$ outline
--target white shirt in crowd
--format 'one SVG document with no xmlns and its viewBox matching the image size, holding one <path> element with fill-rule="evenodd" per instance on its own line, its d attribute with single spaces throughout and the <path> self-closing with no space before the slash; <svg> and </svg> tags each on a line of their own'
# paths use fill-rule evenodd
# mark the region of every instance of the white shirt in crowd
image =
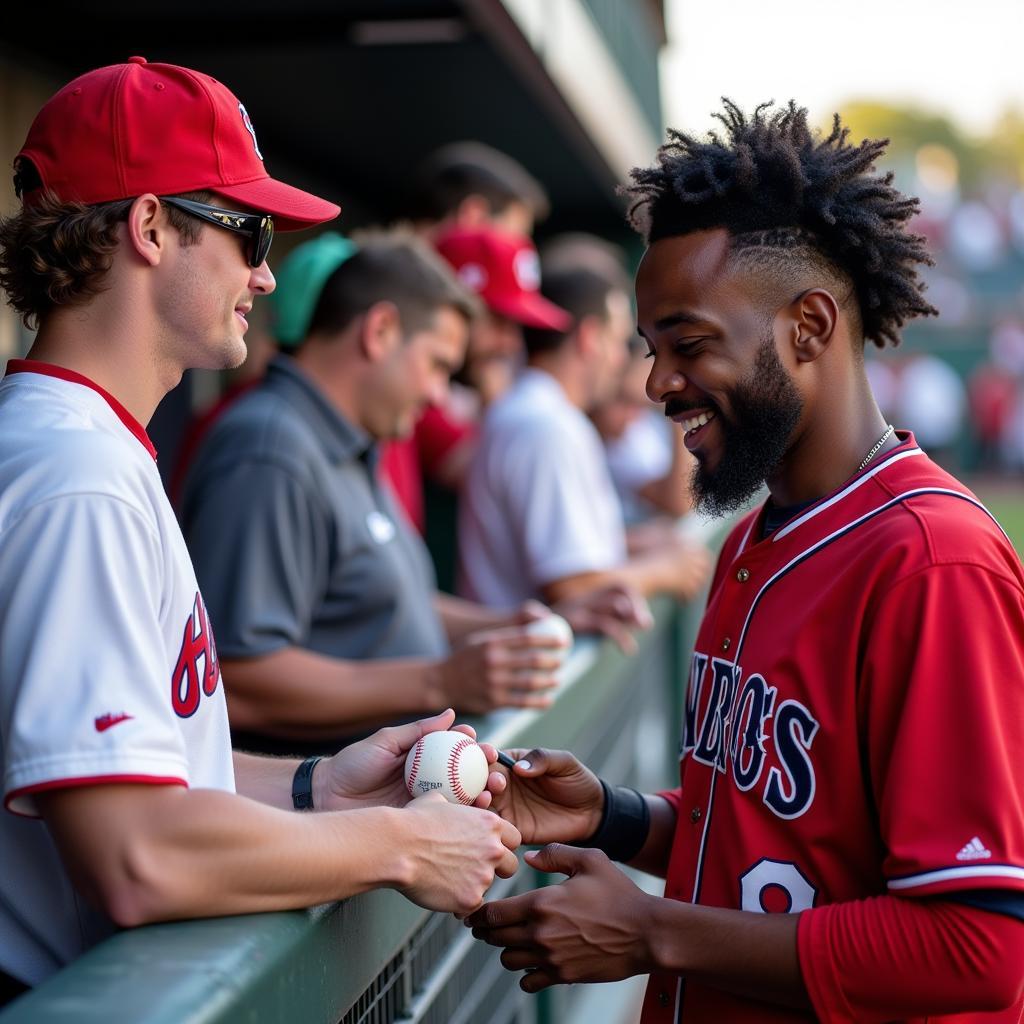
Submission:
<svg viewBox="0 0 1024 1024">
<path fill-rule="evenodd" d="M 673 452 L 671 430 L 673 425 L 654 409 L 644 412 L 628 424 L 621 436 L 606 443 L 605 450 L 611 478 L 621 501 L 625 522 L 630 525 L 643 521 L 658 514 L 658 510 L 637 493 L 645 486 L 666 476 L 671 469 Z"/>
<path fill-rule="evenodd" d="M 460 591 L 468 598 L 493 607 L 509 607 L 540 594 L 541 586 L 575 574 L 612 569 L 626 560 L 626 541 L 621 507 L 610 477 L 601 438 L 587 416 L 570 402 L 559 383 L 545 371 L 527 368 L 510 391 L 488 410 L 460 504 L 459 529 Z"/>
</svg>

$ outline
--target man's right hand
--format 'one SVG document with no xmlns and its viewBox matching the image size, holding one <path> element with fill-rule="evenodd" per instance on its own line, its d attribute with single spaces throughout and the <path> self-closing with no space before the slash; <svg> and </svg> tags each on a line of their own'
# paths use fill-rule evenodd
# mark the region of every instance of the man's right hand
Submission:
<svg viewBox="0 0 1024 1024">
<path fill-rule="evenodd" d="M 449 911 L 463 917 L 479 907 L 495 876 L 506 878 L 514 874 L 519 864 L 513 851 L 522 843 L 520 833 L 513 825 L 488 811 L 473 807 L 450 804 L 439 793 L 431 793 L 411 801 L 400 813 L 408 816 L 407 872 L 399 887 L 405 896 L 422 907 L 437 911 Z"/>
<path fill-rule="evenodd" d="M 625 654 L 635 654 L 638 647 L 632 630 L 649 630 L 653 625 L 653 618 L 646 600 L 636 588 L 624 582 L 613 582 L 594 590 L 588 590 L 562 599 L 554 604 L 551 610 L 563 616 L 576 634 L 598 634 L 613 639 Z"/>
<path fill-rule="evenodd" d="M 597 776 L 568 752 L 542 749 L 506 751 L 517 762 L 511 772 L 497 764 L 491 769 L 510 775 L 504 792 L 494 794 L 491 809 L 518 828 L 524 842 L 532 844 L 565 843 L 588 839 L 594 834 L 599 826 L 604 806 L 604 791 Z"/>
<path fill-rule="evenodd" d="M 431 671 L 434 704 L 441 707 L 450 706 L 463 713 L 481 714 L 502 707 L 548 708 L 553 700 L 552 692 L 558 684 L 557 673 L 565 653 L 559 641 L 552 637 L 529 634 L 521 625 L 486 630 L 471 634 L 448 658 L 434 666 Z"/>
</svg>

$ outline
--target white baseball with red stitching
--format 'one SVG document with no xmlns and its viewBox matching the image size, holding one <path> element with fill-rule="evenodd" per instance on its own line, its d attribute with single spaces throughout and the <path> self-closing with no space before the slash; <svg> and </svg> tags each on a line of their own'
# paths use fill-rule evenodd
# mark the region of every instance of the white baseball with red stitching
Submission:
<svg viewBox="0 0 1024 1024">
<path fill-rule="evenodd" d="M 407 756 L 405 767 L 406 786 L 411 796 L 416 797 L 432 792 L 439 792 L 451 803 L 471 804 L 486 786 L 489 769 L 485 754 L 474 741 L 461 732 L 442 731 L 429 733 L 419 739 Z"/>
</svg>

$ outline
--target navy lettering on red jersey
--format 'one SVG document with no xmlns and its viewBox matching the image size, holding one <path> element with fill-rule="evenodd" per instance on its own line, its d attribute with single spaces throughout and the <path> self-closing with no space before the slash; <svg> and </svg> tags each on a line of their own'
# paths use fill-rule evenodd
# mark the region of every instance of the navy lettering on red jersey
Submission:
<svg viewBox="0 0 1024 1024">
<path fill-rule="evenodd" d="M 803 704 L 790 698 L 775 706 L 779 691 L 756 672 L 739 689 L 743 674 L 741 666 L 718 659 L 711 659 L 712 679 L 706 701 L 701 701 L 709 657 L 695 652 L 691 664 L 691 675 L 684 715 L 681 759 L 691 753 L 694 760 L 725 773 L 731 767 L 732 778 L 739 790 L 747 793 L 761 782 L 765 765 L 774 760 L 765 778 L 762 801 L 777 816 L 789 820 L 803 815 L 812 804 L 816 788 L 815 774 L 810 749 L 820 724 Z"/>
<path fill-rule="evenodd" d="M 763 508 L 739 522 L 725 543 L 689 673 L 694 693 L 680 700 L 679 725 L 683 740 L 679 787 L 671 797 L 678 814 L 665 883 L 668 898 L 751 913 L 797 913 L 839 900 L 863 900 L 889 893 L 956 900 L 985 908 L 977 893 L 1001 892 L 999 910 L 1024 887 L 1024 844 L 1019 807 L 1022 775 L 999 751 L 1022 746 L 1023 707 L 1024 649 L 1006 640 L 1024 635 L 1024 572 L 1015 551 L 983 508 L 909 441 L 764 539 L 758 534 Z M 775 1008 L 679 975 L 655 972 L 647 991 L 644 1024 L 713 1021 L 806 1020 L 807 1012 Z M 729 657 L 738 667 L 734 703 L 724 711 L 710 661 Z M 835 1016 L 860 1020 L 864 1006 L 847 1004 L 828 973 L 835 965 L 822 958 L 818 991 L 836 993 Z M 727 764 L 724 775 L 712 756 L 724 724 Z M 814 1008 L 822 1019 L 832 1019 L 832 1002 Z"/>
<path fill-rule="evenodd" d="M 679 753 L 680 759 L 693 750 L 696 744 L 697 730 L 696 725 L 697 713 L 706 665 L 708 660 L 707 656 L 695 651 L 692 657 L 689 684 L 687 688 L 684 716 L 684 729 Z"/>
<path fill-rule="evenodd" d="M 768 686 L 762 675 L 754 673 L 745 683 L 739 699 L 734 728 L 734 742 L 732 752 L 732 768 L 734 781 L 740 790 L 746 792 L 755 786 L 760 779 L 766 758 L 765 740 L 767 739 L 766 726 L 773 712 L 778 689 Z"/>
<path fill-rule="evenodd" d="M 774 734 L 776 752 L 781 766 L 770 768 L 764 799 L 765 804 L 779 817 L 787 819 L 795 818 L 805 813 L 813 801 L 816 786 L 814 771 L 809 752 L 819 724 L 804 705 L 794 700 L 787 700 L 781 704 L 775 717 Z M 783 771 L 787 779 L 783 783 Z"/>
<path fill-rule="evenodd" d="M 727 737 L 732 706 L 741 672 L 738 666 L 726 661 L 712 659 L 712 687 L 703 722 L 699 730 L 699 740 L 693 752 L 694 759 L 709 766 L 713 766 L 723 773 L 726 769 L 728 749 Z"/>
<path fill-rule="evenodd" d="M 172 706 L 178 717 L 190 718 L 199 709 L 201 693 L 211 697 L 215 693 L 220 676 L 217 654 L 205 607 L 197 591 L 192 612 L 185 622 L 180 652 L 172 674 L 171 687 Z"/>
</svg>

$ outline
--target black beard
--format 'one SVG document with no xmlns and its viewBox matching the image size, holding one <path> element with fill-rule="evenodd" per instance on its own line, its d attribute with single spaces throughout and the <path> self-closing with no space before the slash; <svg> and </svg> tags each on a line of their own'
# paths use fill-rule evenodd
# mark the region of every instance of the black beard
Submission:
<svg viewBox="0 0 1024 1024">
<path fill-rule="evenodd" d="M 791 435 L 799 420 L 803 406 L 799 393 L 778 357 L 773 337 L 765 338 L 760 346 L 752 375 L 730 393 L 731 415 L 727 421 L 720 409 L 715 410 L 722 437 L 722 452 L 717 468 L 711 471 L 703 461 L 699 461 L 693 473 L 692 483 L 696 510 L 703 516 L 714 518 L 723 517 L 746 507 L 780 463 L 788 448 Z"/>
</svg>

